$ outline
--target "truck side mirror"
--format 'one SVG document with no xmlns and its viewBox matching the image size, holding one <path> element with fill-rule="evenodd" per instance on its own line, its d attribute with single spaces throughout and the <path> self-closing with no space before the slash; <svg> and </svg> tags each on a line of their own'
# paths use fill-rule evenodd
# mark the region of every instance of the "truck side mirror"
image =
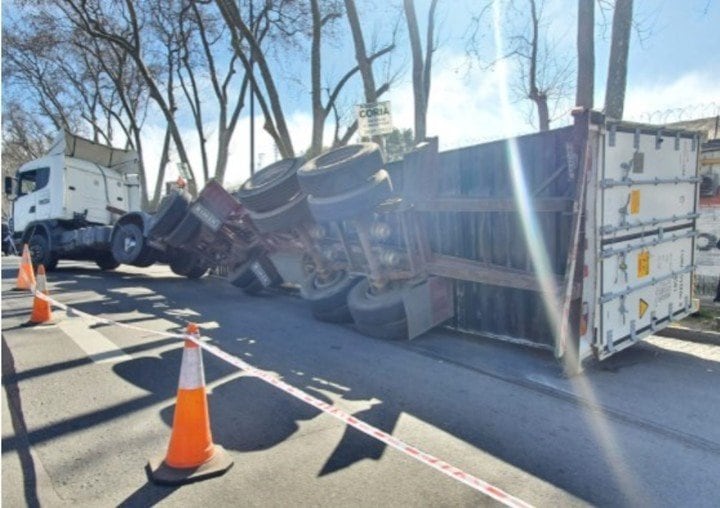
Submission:
<svg viewBox="0 0 720 508">
<path fill-rule="evenodd" d="M 6 196 L 9 196 L 13 194 L 13 178 L 9 176 L 6 176 L 4 180 L 4 192 Z"/>
</svg>

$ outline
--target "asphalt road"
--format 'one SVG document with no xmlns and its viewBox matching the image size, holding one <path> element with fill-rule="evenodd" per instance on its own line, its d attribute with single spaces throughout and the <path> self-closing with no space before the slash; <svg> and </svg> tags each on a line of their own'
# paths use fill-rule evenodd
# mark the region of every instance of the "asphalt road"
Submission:
<svg viewBox="0 0 720 508">
<path fill-rule="evenodd" d="M 720 506 L 720 346 L 655 337 L 621 353 L 572 380 L 564 379 L 549 353 L 438 330 L 409 343 L 391 343 L 364 337 L 349 327 L 316 322 L 298 297 L 279 293 L 250 298 L 217 278 L 190 281 L 174 276 L 166 267 L 124 268 L 104 274 L 88 263 L 63 263 L 49 277 L 51 296 L 84 312 L 148 329 L 144 332 L 90 323 L 55 311 L 56 324 L 47 327 L 23 328 L 31 309 L 31 297 L 11 291 L 17 271 L 16 258 L 2 258 L 2 502 L 4 506 L 210 505 L 219 506 L 424 506 L 495 505 L 494 501 L 303 403 L 205 353 L 204 358 L 214 441 L 226 447 L 236 464 L 225 476 L 179 488 L 159 487 L 149 482 L 144 468 L 148 458 L 164 455 L 169 437 L 182 348 L 180 341 L 159 336 L 152 331 L 181 331 L 188 321 L 196 321 L 216 346 L 258 367 L 275 373 L 285 381 L 532 504 L 540 506 L 606 505 L 619 506 Z"/>
</svg>

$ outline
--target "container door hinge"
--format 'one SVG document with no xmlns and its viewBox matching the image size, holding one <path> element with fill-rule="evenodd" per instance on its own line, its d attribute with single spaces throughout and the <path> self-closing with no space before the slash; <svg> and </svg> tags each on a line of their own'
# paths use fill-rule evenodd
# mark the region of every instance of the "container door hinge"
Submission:
<svg viewBox="0 0 720 508">
<path fill-rule="evenodd" d="M 657 150 L 661 149 L 662 145 L 662 144 L 664 140 L 662 136 L 662 130 L 658 130 L 655 137 L 655 149 Z"/>
</svg>

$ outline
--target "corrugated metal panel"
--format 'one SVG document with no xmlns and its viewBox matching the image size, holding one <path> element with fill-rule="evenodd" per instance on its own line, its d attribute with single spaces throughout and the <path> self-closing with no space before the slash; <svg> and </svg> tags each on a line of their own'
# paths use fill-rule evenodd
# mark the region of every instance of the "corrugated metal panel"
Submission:
<svg viewBox="0 0 720 508">
<path fill-rule="evenodd" d="M 516 195 L 511 174 L 511 143 L 515 144 L 518 161 L 530 195 L 542 198 L 574 198 L 576 171 L 568 171 L 567 154 L 572 141 L 573 129 L 569 127 L 561 129 L 439 153 L 439 198 L 448 197 L 510 198 Z M 422 215 L 433 252 L 535 273 L 529 251 L 543 249 L 553 272 L 560 277 L 564 276 L 571 232 L 572 216 L 566 212 L 534 212 L 542 241 L 542 245 L 528 245 L 518 213 L 514 211 L 492 212 L 429 212 Z M 459 330 L 523 340 L 552 347 L 552 335 L 540 292 L 461 281 L 455 281 L 456 316 L 450 326 Z M 388 165 L 396 189 L 401 189 L 402 166 L 396 163 Z"/>
</svg>

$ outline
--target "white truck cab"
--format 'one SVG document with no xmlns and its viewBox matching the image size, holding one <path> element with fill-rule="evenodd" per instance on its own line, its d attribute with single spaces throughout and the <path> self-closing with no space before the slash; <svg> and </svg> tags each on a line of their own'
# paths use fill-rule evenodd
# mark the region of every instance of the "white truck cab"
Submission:
<svg viewBox="0 0 720 508">
<path fill-rule="evenodd" d="M 16 243 L 29 243 L 34 263 L 41 263 L 51 270 L 60 258 L 96 260 L 102 268 L 109 269 L 117 266 L 110 252 L 110 244 L 114 225 L 129 213 L 140 212 L 140 189 L 138 173 L 138 157 L 135 151 L 117 149 L 82 138 L 63 130 L 57 137 L 45 156 L 20 166 L 16 176 L 12 218 L 13 237 Z M 11 190 L 12 182 L 6 182 L 6 193 Z"/>
</svg>

